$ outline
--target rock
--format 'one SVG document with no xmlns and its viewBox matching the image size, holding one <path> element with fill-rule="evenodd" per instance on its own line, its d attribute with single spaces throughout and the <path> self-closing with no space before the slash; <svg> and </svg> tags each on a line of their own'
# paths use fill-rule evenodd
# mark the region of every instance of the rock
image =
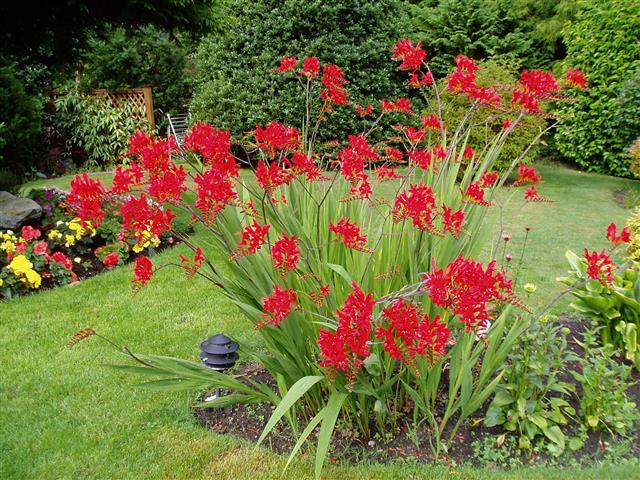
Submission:
<svg viewBox="0 0 640 480">
<path fill-rule="evenodd" d="M 42 208 L 34 201 L 28 198 L 20 197 L 15 196 L 5 191 L 0 191 L 0 228 L 9 229 L 14 229 L 19 227 L 29 221 L 39 219 L 42 215 Z"/>
</svg>

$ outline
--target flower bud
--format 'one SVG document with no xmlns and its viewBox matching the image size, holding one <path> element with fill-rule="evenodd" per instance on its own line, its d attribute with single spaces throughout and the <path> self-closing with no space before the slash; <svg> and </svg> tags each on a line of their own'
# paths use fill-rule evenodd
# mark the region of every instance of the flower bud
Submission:
<svg viewBox="0 0 640 480">
<path fill-rule="evenodd" d="M 531 294 L 532 294 L 537 290 L 537 286 L 534 284 L 530 283 L 526 283 L 523 288 L 526 293 L 530 295 Z"/>
</svg>

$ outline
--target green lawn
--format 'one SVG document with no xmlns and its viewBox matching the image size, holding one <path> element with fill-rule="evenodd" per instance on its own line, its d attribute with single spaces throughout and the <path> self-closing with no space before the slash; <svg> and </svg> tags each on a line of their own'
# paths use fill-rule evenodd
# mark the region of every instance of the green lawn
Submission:
<svg viewBox="0 0 640 480">
<path fill-rule="evenodd" d="M 89 326 L 136 351 L 197 359 L 199 341 L 220 330 L 251 346 L 256 344 L 255 334 L 246 321 L 220 293 L 202 280 L 187 283 L 179 272 L 164 270 L 135 297 L 131 298 L 128 266 L 72 286 L 0 303 L 0 347 L 2 364 L 0 426 L 0 478 L 213 478 L 232 479 L 279 478 L 286 459 L 259 447 L 205 431 L 196 424 L 189 407 L 196 395 L 173 395 L 146 391 L 132 386 L 132 379 L 103 365 L 123 361 L 119 354 L 96 339 L 90 339 L 69 350 L 64 345 L 76 330 Z M 539 290 L 532 302 L 538 305 L 558 291 L 553 278 L 565 272 L 564 249 L 603 248 L 603 230 L 610 221 L 623 222 L 628 212 L 613 203 L 612 192 L 628 185 L 630 181 L 582 173 L 556 166 L 541 166 L 540 170 L 546 182 L 539 187 L 541 194 L 557 200 L 554 204 L 522 204 L 520 190 L 507 208 L 508 230 L 513 236 L 510 249 L 515 257 L 526 225 L 532 227 L 522 279 L 538 284 Z M 505 473 L 461 467 L 425 466 L 398 463 L 390 466 L 366 465 L 355 467 L 330 466 L 323 471 L 326 478 L 447 478 L 458 479 L 519 478 L 560 479 L 640 478 L 640 467 L 629 465 L 606 466 L 585 470 L 529 469 Z M 286 478 L 306 479 L 312 476 L 312 462 L 299 459 L 288 472 Z M 160 253 L 158 261 L 175 257 L 176 250 Z M 67 185 L 69 178 L 46 184 Z"/>
</svg>

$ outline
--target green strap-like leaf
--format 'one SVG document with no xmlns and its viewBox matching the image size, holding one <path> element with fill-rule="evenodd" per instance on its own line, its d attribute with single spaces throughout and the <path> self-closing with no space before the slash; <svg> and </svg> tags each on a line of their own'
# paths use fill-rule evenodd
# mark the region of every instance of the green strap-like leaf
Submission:
<svg viewBox="0 0 640 480">
<path fill-rule="evenodd" d="M 300 379 L 293 385 L 282 399 L 274 411 L 266 425 L 257 443 L 258 446 L 266 437 L 286 412 L 313 386 L 324 378 L 324 376 L 308 376 Z"/>
<path fill-rule="evenodd" d="M 330 442 L 337 419 L 343 403 L 347 396 L 347 393 L 337 393 L 337 392 L 331 395 L 325 408 L 326 410 L 318 438 L 317 449 L 315 463 L 315 478 L 319 480 L 322 469 L 329 447 Z"/>
<path fill-rule="evenodd" d="M 319 411 L 316 415 L 309 423 L 298 439 L 290 454 L 290 455 L 284 469 L 286 471 L 294 457 L 312 432 L 323 419 L 326 413 L 326 407 Z"/>
</svg>

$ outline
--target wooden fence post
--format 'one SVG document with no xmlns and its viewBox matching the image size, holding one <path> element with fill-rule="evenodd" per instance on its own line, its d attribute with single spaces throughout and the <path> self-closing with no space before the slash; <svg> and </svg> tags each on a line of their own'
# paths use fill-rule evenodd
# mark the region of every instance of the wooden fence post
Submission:
<svg viewBox="0 0 640 480">
<path fill-rule="evenodd" d="M 143 87 L 144 100 L 147 120 L 150 125 L 152 130 L 156 129 L 155 128 L 155 121 L 153 108 L 152 87 L 147 85 Z"/>
</svg>

